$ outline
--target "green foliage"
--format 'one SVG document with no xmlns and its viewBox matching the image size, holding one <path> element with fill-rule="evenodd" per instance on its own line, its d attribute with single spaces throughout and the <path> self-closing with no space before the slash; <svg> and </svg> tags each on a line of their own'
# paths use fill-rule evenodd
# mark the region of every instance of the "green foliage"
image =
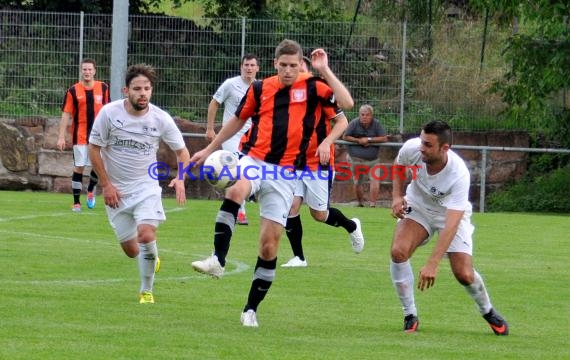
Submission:
<svg viewBox="0 0 570 360">
<path fill-rule="evenodd" d="M 535 212 L 570 213 L 570 198 L 568 195 L 570 191 L 570 166 L 565 167 L 533 178 L 527 177 L 522 181 L 514 184 L 506 190 L 492 193 L 488 199 L 487 210 L 493 211 Z M 550 160 L 546 164 L 542 164 L 545 168 L 550 164 Z"/>
</svg>

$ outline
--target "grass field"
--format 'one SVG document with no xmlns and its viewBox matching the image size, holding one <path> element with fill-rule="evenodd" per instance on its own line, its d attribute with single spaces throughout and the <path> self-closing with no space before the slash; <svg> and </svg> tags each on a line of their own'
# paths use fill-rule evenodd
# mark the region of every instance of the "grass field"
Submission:
<svg viewBox="0 0 570 360">
<path fill-rule="evenodd" d="M 155 305 L 139 305 L 137 299 L 139 282 L 136 261 L 123 255 L 108 224 L 101 197 L 96 209 L 74 214 L 70 210 L 71 195 L 61 194 L 1 191 L 0 196 L 0 245 L 2 293 L 0 303 L 0 359 L 486 359 L 568 359 L 567 339 L 570 334 L 570 287 L 566 282 L 568 275 L 570 219 L 566 216 L 526 214 L 475 214 L 475 265 L 485 279 L 494 305 L 510 322 L 511 336 L 496 337 L 476 310 L 473 302 L 452 277 L 447 262 L 442 264 L 435 288 L 416 295 L 420 318 L 420 331 L 415 334 L 402 333 L 402 313 L 389 276 L 389 249 L 394 223 L 387 209 L 341 208 L 348 216 L 361 218 L 366 239 L 365 250 L 359 255 L 353 254 L 345 231 L 313 222 L 304 208 L 305 253 L 310 266 L 303 269 L 278 269 L 275 282 L 258 311 L 259 329 L 243 328 L 238 320 L 247 296 L 257 252 L 258 221 L 256 204 L 249 203 L 250 225 L 238 227 L 234 236 L 224 279 L 214 280 L 193 272 L 189 262 L 208 255 L 212 248 L 213 221 L 220 202 L 191 200 L 184 208 L 178 208 L 173 199 L 164 199 L 168 220 L 159 229 L 159 252 L 163 264 L 155 284 Z M 417 252 L 413 263 L 416 273 L 428 254 L 434 242 Z M 284 236 L 278 261 L 279 266 L 292 255 L 288 242 Z"/>
</svg>

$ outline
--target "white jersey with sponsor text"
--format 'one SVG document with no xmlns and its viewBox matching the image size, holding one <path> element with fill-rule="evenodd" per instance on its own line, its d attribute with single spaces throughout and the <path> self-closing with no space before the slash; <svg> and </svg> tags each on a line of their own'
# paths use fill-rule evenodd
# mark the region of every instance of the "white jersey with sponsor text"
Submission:
<svg viewBox="0 0 570 360">
<path fill-rule="evenodd" d="M 157 156 L 160 140 L 164 141 L 173 151 L 181 149 L 185 147 L 183 136 L 170 115 L 153 104 L 149 104 L 149 111 L 143 116 L 132 116 L 126 111 L 124 103 L 128 100 L 121 99 L 105 105 L 98 114 L 92 129 L 89 142 L 102 147 L 101 153 L 110 181 L 122 195 L 126 195 L 141 191 L 146 191 L 159 187 L 153 167 L 157 160 Z"/>
<path fill-rule="evenodd" d="M 416 172 L 416 177 L 411 182 L 406 190 L 406 197 L 409 202 L 417 204 L 428 214 L 439 217 L 444 216 L 446 209 L 457 210 L 464 210 L 467 217 L 471 215 L 472 207 L 469 201 L 470 176 L 469 171 L 463 160 L 454 152 L 450 149 L 447 153 L 448 157 L 448 161 L 445 167 L 438 173 L 434 175 L 428 175 L 426 165 L 421 159 L 421 154 L 419 150 L 421 143 L 421 138 L 414 138 L 405 142 L 400 150 L 396 159 L 396 164 L 407 166 L 411 165 L 420 167 Z"/>
<path fill-rule="evenodd" d="M 213 96 L 213 99 L 220 104 L 224 104 L 223 121 L 224 125 L 235 113 L 242 99 L 250 85 L 243 80 L 239 75 L 225 80 Z M 241 138 L 251 126 L 251 121 L 249 118 L 242 128 L 230 139 L 226 142 L 231 145 L 231 149 L 224 147 L 224 149 L 235 152 L 237 152 Z"/>
</svg>

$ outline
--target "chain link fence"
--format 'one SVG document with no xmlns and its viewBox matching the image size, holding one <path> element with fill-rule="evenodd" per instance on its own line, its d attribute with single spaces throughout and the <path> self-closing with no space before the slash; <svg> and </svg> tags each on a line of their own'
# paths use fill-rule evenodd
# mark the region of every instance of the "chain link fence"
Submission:
<svg viewBox="0 0 570 360">
<path fill-rule="evenodd" d="M 500 53 L 505 34 L 491 27 L 483 41 L 483 24 L 459 21 L 449 22 L 435 26 L 399 23 L 377 22 L 372 23 L 276 21 L 249 19 L 186 19 L 164 16 L 129 16 L 128 64 L 144 62 L 156 67 L 160 79 L 154 90 L 153 101 L 175 116 L 201 123 L 205 122 L 208 104 L 214 92 L 225 78 L 239 74 L 239 60 L 244 53 L 255 53 L 260 59 L 260 78 L 274 74 L 273 57 L 275 46 L 284 38 L 296 39 L 304 48 L 306 56 L 315 48 L 322 47 L 328 52 L 331 67 L 352 92 L 356 106 L 347 113 L 349 119 L 356 116 L 360 105 L 367 103 L 374 107 L 376 116 L 384 125 L 389 133 L 416 132 L 422 123 L 435 117 L 447 120 L 455 130 L 530 129 L 532 124 L 501 121 L 498 115 L 504 106 L 499 97 L 488 93 L 492 81 L 502 75 L 505 69 Z M 110 83 L 121 79 L 110 79 L 112 15 L 0 11 L 0 117 L 7 118 L 35 116 L 59 117 L 64 94 L 67 88 L 78 80 L 80 59 L 89 57 L 98 61 L 97 78 Z"/>
</svg>

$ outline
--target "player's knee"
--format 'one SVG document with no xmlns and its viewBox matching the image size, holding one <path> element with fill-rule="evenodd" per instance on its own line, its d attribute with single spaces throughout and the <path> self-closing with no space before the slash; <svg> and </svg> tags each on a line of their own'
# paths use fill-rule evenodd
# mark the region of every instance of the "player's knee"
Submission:
<svg viewBox="0 0 570 360">
<path fill-rule="evenodd" d="M 320 211 L 312 210 L 311 208 L 311 215 L 313 218 L 315 220 L 319 222 L 325 222 L 328 214 L 328 211 Z"/>
<path fill-rule="evenodd" d="M 472 270 L 470 269 L 460 269 L 458 270 L 454 270 L 454 275 L 458 282 L 464 286 L 467 286 L 473 283 L 474 279 L 474 274 Z"/>
<path fill-rule="evenodd" d="M 404 262 L 408 260 L 410 256 L 408 252 L 403 248 L 399 246 L 393 245 L 391 249 L 391 260 L 397 263 L 401 263 Z"/>
</svg>

